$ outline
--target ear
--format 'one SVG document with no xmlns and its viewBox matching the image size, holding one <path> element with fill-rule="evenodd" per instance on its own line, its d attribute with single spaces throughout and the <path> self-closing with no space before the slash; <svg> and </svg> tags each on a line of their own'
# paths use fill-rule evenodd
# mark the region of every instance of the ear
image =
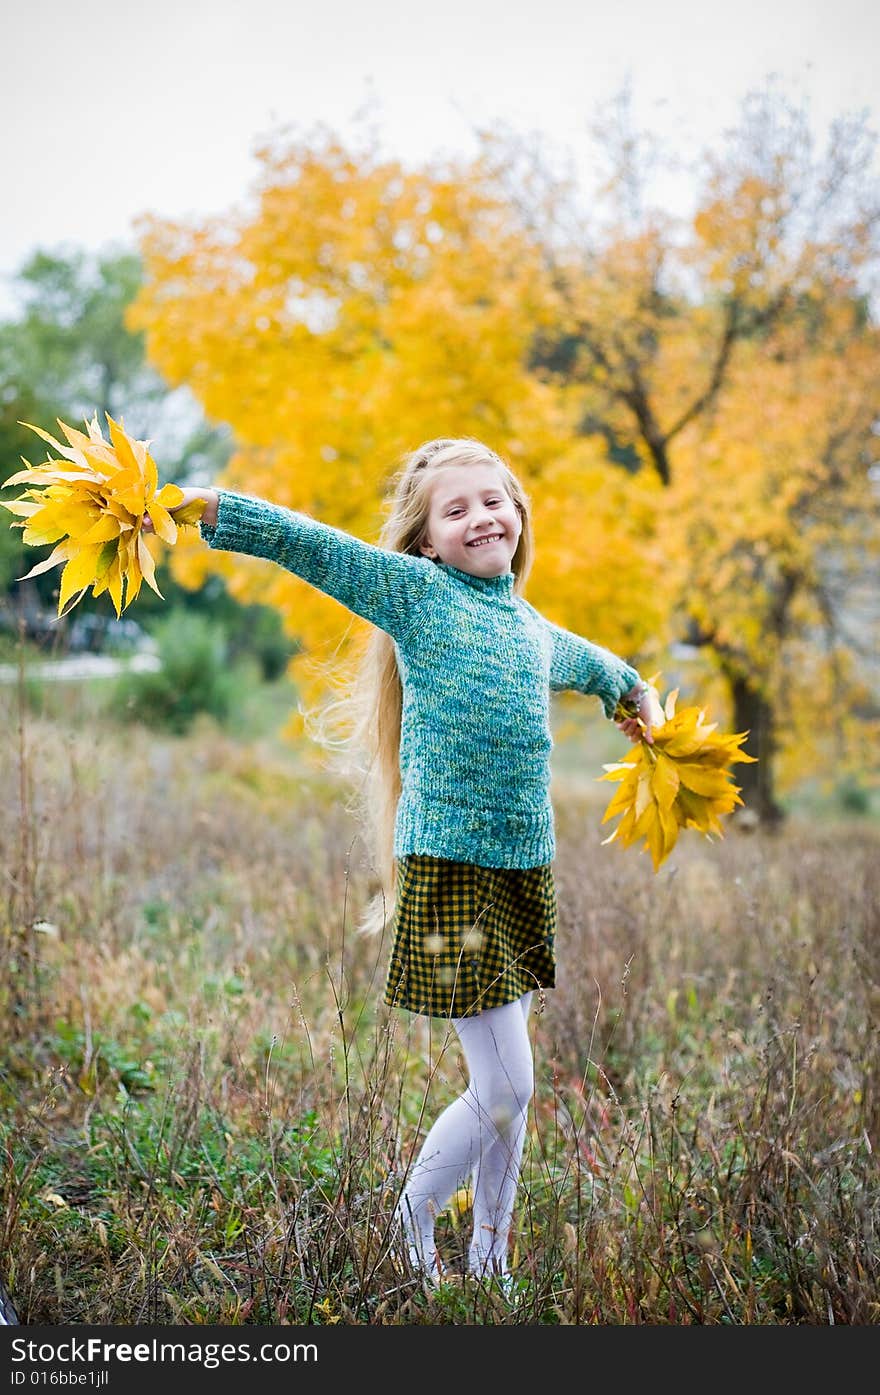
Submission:
<svg viewBox="0 0 880 1395">
<path fill-rule="evenodd" d="M 436 550 L 427 540 L 420 543 L 419 546 L 420 552 L 427 557 L 432 558 L 437 556 Z"/>
</svg>

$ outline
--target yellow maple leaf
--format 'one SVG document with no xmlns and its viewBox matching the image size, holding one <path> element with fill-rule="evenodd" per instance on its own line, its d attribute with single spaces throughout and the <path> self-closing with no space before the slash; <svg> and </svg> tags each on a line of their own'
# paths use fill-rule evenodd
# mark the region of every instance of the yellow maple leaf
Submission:
<svg viewBox="0 0 880 1395">
<path fill-rule="evenodd" d="M 128 436 L 123 423 L 106 414 L 110 440 L 105 440 L 95 414 L 86 424 L 87 434 L 58 421 L 67 442 L 66 446 L 37 425 L 21 422 L 57 450 L 60 460 L 49 457 L 42 465 L 30 466 L 6 479 L 2 488 L 21 483 L 30 486 L 18 499 L 0 502 L 17 519 L 9 526 L 22 528 L 22 542 L 31 545 L 57 544 L 52 552 L 18 580 L 26 580 L 64 563 L 59 590 L 58 617 L 72 609 L 91 586 L 94 597 L 108 591 L 118 617 L 137 595 L 144 580 L 161 597 L 155 575 L 155 560 L 142 527 L 148 511 L 156 536 L 172 546 L 177 541 L 180 527 L 196 524 L 204 511 L 205 500 L 193 500 L 172 518 L 170 511 L 183 500 L 183 491 L 171 482 L 159 489 L 157 465 L 149 450 L 150 443 Z"/>
<path fill-rule="evenodd" d="M 707 723 L 705 710 L 692 706 L 677 710 L 678 689 L 669 694 L 663 706 L 665 721 L 654 727 L 652 745 L 643 739 L 624 760 L 605 764 L 600 779 L 621 783 L 605 810 L 602 823 L 619 815 L 620 822 L 604 843 L 619 841 L 625 848 L 643 838 L 656 872 L 675 846 L 681 829 L 695 828 L 705 837 L 723 836 L 720 818 L 742 803 L 739 787 L 732 783 L 730 766 L 738 762 L 753 762 L 757 759 L 739 749 L 749 732 L 723 735 L 717 731 L 717 723 Z M 616 715 L 618 719 L 638 715 L 630 705 L 620 703 Z"/>
</svg>

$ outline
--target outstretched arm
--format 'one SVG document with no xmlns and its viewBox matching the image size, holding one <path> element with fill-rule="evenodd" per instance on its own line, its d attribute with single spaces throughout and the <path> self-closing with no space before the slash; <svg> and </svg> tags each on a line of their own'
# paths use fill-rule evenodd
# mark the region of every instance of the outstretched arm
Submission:
<svg viewBox="0 0 880 1395">
<path fill-rule="evenodd" d="M 551 691 L 572 690 L 599 695 L 606 717 L 613 718 L 621 699 L 629 699 L 638 715 L 624 718 L 616 723 L 632 741 L 637 742 L 644 736 L 649 742 L 653 742 L 653 727 L 663 724 L 664 716 L 656 691 L 639 675 L 638 671 L 608 649 L 598 645 L 541 617 L 551 635 L 553 644 L 550 679 Z"/>
<path fill-rule="evenodd" d="M 620 699 L 641 681 L 637 670 L 611 651 L 544 619 L 553 641 L 550 677 L 550 686 L 553 691 L 576 690 L 586 694 L 594 694 L 600 698 L 606 717 L 612 718 Z"/>
<path fill-rule="evenodd" d="M 293 510 L 259 498 L 224 489 L 186 489 L 184 503 L 194 498 L 206 498 L 207 505 L 199 524 L 201 537 L 214 549 L 238 552 L 273 560 L 401 641 L 417 626 L 436 570 L 427 560 L 371 545 L 348 533 Z"/>
</svg>

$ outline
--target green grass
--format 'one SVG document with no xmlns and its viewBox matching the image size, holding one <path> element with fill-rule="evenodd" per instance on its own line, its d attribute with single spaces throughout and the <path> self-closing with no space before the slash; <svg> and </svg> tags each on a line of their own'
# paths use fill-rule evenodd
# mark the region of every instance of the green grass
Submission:
<svg viewBox="0 0 880 1395">
<path fill-rule="evenodd" d="M 0 749 L 0 838 L 7 854 L 0 947 L 0 1142 L 7 1159 L 0 1186 L 0 1254 L 23 1320 L 30 1324 L 171 1323 L 875 1324 L 880 1316 L 877 1011 L 880 1006 L 880 837 L 875 820 L 851 815 L 816 821 L 796 808 L 779 833 L 732 833 L 719 844 L 685 836 L 656 877 L 645 855 L 600 845 L 606 789 L 593 776 L 623 741 L 607 724 L 583 722 L 555 751 L 560 982 L 532 1018 L 537 1077 L 512 1244 L 519 1283 L 511 1301 L 460 1277 L 470 1216 L 444 1213 L 437 1231 L 451 1281 L 434 1292 L 397 1270 L 389 1253 L 391 1213 L 404 1170 L 434 1116 L 463 1086 L 459 1053 L 443 1027 L 380 1006 L 387 945 L 351 933 L 372 884 L 368 858 L 339 786 L 277 735 L 293 699 L 289 687 L 253 688 L 238 731 L 205 720 L 181 738 L 114 723 L 89 685 L 59 713 L 12 708 Z"/>
<path fill-rule="evenodd" d="M 28 711 L 35 718 L 59 723 L 71 729 L 83 730 L 100 723 L 123 727 L 127 724 L 120 711 L 115 690 L 117 680 L 114 675 L 77 678 L 48 679 L 35 672 L 33 665 L 52 660 L 52 654 L 30 647 L 24 650 L 25 697 Z M 275 739 L 296 704 L 297 692 L 295 685 L 286 676 L 269 683 L 260 680 L 256 660 L 240 660 L 236 668 L 238 697 L 227 721 L 221 724 L 224 733 L 245 741 L 257 738 Z M 0 708 L 10 711 L 17 707 L 18 681 L 0 685 Z M 0 649 L 0 663 L 19 664 L 20 645 Z M 278 741 L 278 749 L 283 753 L 288 743 Z M 200 725 L 210 727 L 214 724 L 206 719 Z"/>
</svg>

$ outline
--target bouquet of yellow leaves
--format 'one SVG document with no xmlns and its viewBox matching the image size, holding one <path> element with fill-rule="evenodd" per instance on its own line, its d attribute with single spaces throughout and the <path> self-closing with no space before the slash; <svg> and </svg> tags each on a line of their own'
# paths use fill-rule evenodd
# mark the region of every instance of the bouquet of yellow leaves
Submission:
<svg viewBox="0 0 880 1395">
<path fill-rule="evenodd" d="M 64 446 L 40 428 L 21 422 L 54 447 L 62 459 L 48 458 L 43 464 L 18 472 L 5 481 L 2 488 L 25 483 L 31 486 L 16 500 L 0 504 L 23 520 L 10 526 L 24 528 L 23 542 L 34 545 L 58 543 L 51 554 L 18 580 L 25 580 L 63 563 L 57 616 L 74 608 L 91 585 L 94 597 L 109 591 L 118 617 L 137 595 L 144 580 L 161 597 L 155 578 L 155 562 L 143 532 L 144 514 L 148 511 L 157 535 L 170 545 L 177 541 L 179 524 L 196 524 L 206 506 L 202 500 L 193 501 L 172 518 L 168 510 L 180 504 L 184 496 L 179 486 L 169 483 L 159 490 L 157 466 L 148 449 L 150 442 L 133 439 L 107 414 L 110 440 L 105 440 L 95 414 L 84 433 L 58 422 L 69 444 Z"/>
<path fill-rule="evenodd" d="M 642 739 L 623 761 L 602 765 L 605 773 L 597 779 L 620 782 L 620 788 L 608 803 L 602 822 L 622 814 L 619 824 L 603 844 L 618 840 L 624 848 L 643 838 L 652 858 L 655 873 L 676 844 L 680 829 L 694 827 L 707 837 L 724 835 L 719 819 L 742 803 L 739 787 L 732 783 L 730 765 L 737 762 L 753 762 L 758 759 L 739 750 L 749 732 L 727 735 L 717 734 L 717 723 L 706 723 L 704 710 L 693 706 L 676 711 L 678 688 L 669 694 L 663 707 L 665 721 L 653 728 L 653 745 Z M 637 715 L 627 704 L 618 705 L 617 718 Z"/>
</svg>

